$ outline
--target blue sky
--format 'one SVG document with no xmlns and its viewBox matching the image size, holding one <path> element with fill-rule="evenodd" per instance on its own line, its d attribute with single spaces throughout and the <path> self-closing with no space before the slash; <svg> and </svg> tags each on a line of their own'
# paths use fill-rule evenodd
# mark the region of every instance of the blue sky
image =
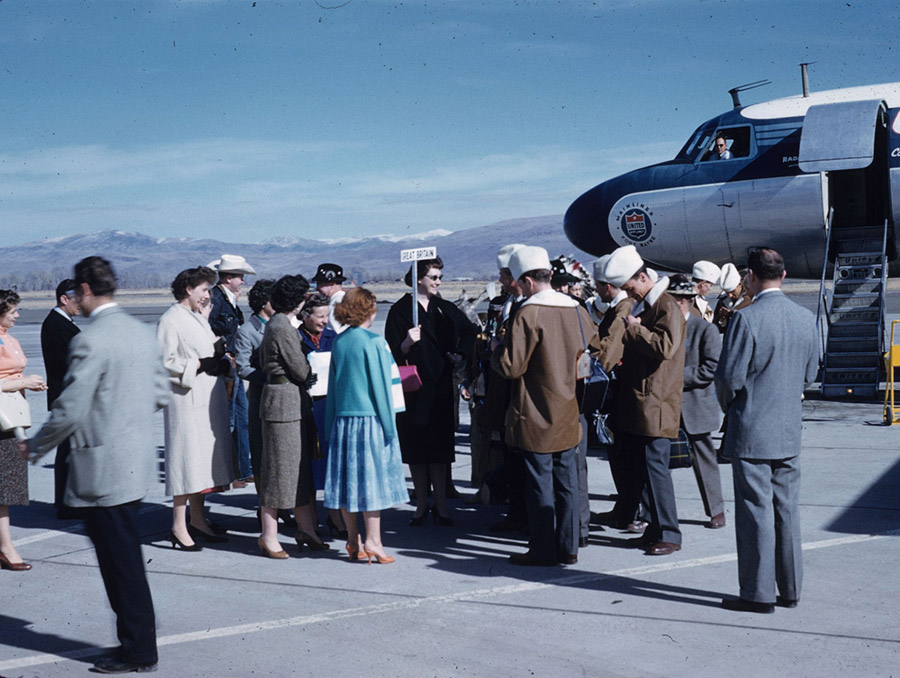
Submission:
<svg viewBox="0 0 900 678">
<path fill-rule="evenodd" d="M 744 95 L 745 104 L 800 92 L 799 62 L 810 61 L 813 90 L 897 80 L 899 4 L 872 0 L 734 0 L 508 1 L 216 0 L 164 1 L 0 0 L 0 233 L 6 245 L 110 228 L 162 236 L 212 237 L 233 242 L 254 242 L 276 235 L 323 238 L 467 228 L 519 217 L 561 214 L 578 195 L 603 180 L 633 168 L 672 157 L 698 124 L 730 108 L 729 87 L 768 77 L 774 84 Z"/>
</svg>

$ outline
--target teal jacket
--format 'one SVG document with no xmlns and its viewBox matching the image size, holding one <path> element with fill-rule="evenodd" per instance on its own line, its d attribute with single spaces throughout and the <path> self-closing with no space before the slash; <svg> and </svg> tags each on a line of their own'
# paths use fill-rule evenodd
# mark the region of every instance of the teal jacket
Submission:
<svg viewBox="0 0 900 678">
<path fill-rule="evenodd" d="M 395 415 L 391 390 L 393 357 L 385 339 L 375 333 L 360 327 L 351 327 L 336 337 L 332 349 L 326 410 L 326 430 L 330 438 L 335 418 L 342 416 L 376 416 L 383 428 L 386 442 L 396 437 Z"/>
</svg>

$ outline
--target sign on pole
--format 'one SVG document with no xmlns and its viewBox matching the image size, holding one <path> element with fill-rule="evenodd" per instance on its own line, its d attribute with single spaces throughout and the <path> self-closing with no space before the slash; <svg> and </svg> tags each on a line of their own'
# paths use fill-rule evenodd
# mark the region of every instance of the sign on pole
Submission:
<svg viewBox="0 0 900 678">
<path fill-rule="evenodd" d="M 437 257 L 436 251 L 436 247 L 423 247 L 419 248 L 401 250 L 401 263 L 412 262 L 412 285 L 413 289 L 412 296 L 412 309 L 413 327 L 418 327 L 418 309 L 417 286 L 418 276 L 417 261 L 427 259 L 433 259 Z"/>
</svg>

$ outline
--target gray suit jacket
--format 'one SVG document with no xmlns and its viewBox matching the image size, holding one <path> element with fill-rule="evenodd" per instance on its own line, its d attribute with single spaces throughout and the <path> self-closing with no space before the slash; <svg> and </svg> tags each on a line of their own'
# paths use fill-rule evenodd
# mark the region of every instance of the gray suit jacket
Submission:
<svg viewBox="0 0 900 678">
<path fill-rule="evenodd" d="M 65 439 L 71 437 L 71 453 L 69 459 L 69 476 L 64 500 L 69 507 L 114 506 L 142 499 L 158 475 L 154 413 L 169 401 L 169 385 L 153 332 L 117 305 L 102 310 L 90 319 L 90 324 L 71 341 L 68 367 L 61 394 L 54 404 L 49 419 L 29 443 L 31 454 L 44 454 Z"/>
<path fill-rule="evenodd" d="M 809 311 L 787 299 L 779 289 L 762 295 L 750 306 L 735 313 L 727 329 L 715 377 L 718 401 L 728 417 L 723 453 L 730 458 L 763 459 L 783 459 L 799 455 L 801 446 L 802 396 L 804 388 L 816 378 L 819 357 L 818 340 L 814 317 Z"/>
<path fill-rule="evenodd" d="M 685 430 L 691 434 L 699 434 L 717 431 L 721 424 L 721 411 L 716 398 L 716 392 L 713 380 L 722 346 L 722 337 L 717 327 L 697 316 L 691 315 L 687 320 L 685 336 L 686 340 L 686 347 L 684 373 L 684 390 L 682 398 L 682 419 Z"/>
</svg>

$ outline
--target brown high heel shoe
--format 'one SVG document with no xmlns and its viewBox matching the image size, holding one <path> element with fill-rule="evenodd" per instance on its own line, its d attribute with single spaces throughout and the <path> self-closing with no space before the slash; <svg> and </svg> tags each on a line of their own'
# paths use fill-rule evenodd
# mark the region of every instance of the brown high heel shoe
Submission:
<svg viewBox="0 0 900 678">
<path fill-rule="evenodd" d="M 270 550 L 261 536 L 258 540 L 258 545 L 261 551 L 268 557 L 274 559 L 286 559 L 290 557 L 283 549 L 279 551 L 274 551 Z"/>
<path fill-rule="evenodd" d="M 389 564 L 395 562 L 395 558 L 389 555 L 381 556 L 373 551 L 374 552 L 370 552 L 366 550 L 362 551 L 362 553 L 365 553 L 368 559 L 368 564 L 371 564 L 373 558 L 380 564 Z"/>
<path fill-rule="evenodd" d="M 362 549 L 358 548 L 354 548 L 348 543 L 345 547 L 348 553 L 350 561 L 365 560 L 365 556 L 366 552 Z"/>
<path fill-rule="evenodd" d="M 328 544 L 318 541 L 302 530 L 298 530 L 295 536 L 295 540 L 299 548 L 302 549 L 305 543 L 312 551 L 320 551 L 327 550 L 331 547 Z"/>
<path fill-rule="evenodd" d="M 9 560 L 6 556 L 0 553 L 0 569 L 4 570 L 19 571 L 27 571 L 32 569 L 32 565 L 26 562 L 14 563 Z"/>
</svg>

